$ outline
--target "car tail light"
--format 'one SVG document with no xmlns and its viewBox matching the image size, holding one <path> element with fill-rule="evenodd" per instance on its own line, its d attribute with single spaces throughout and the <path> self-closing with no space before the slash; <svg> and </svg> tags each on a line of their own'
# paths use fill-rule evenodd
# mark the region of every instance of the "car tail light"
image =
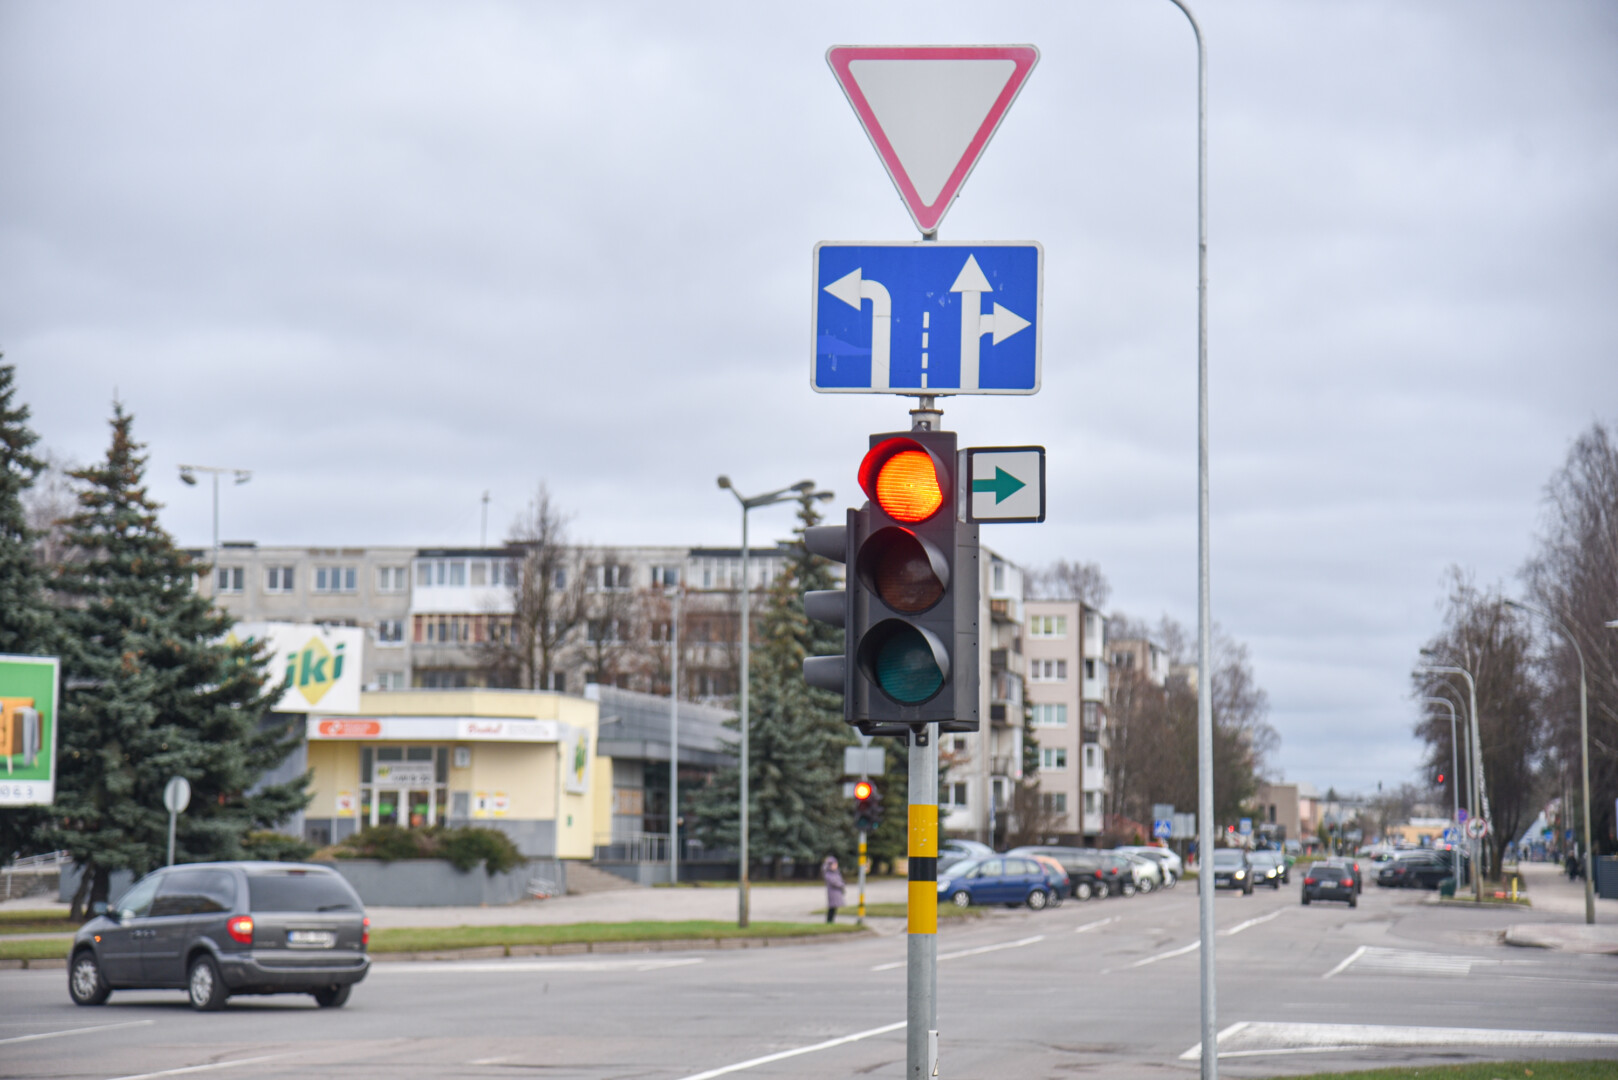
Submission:
<svg viewBox="0 0 1618 1080">
<path fill-rule="evenodd" d="M 254 928 L 254 922 L 251 916 L 240 916 L 229 919 L 227 923 L 227 930 L 231 938 L 239 943 L 252 944 Z"/>
<path fill-rule="evenodd" d="M 1342 885 L 1345 887 L 1352 887 L 1354 884 L 1354 880 L 1351 878 L 1346 878 L 1342 880 Z"/>
<path fill-rule="evenodd" d="M 370 921 L 368 916 L 362 918 L 362 945 L 368 945 L 370 933 L 369 932 Z"/>
<path fill-rule="evenodd" d="M 1316 879 L 1307 876 L 1304 880 L 1304 885 L 1313 885 L 1317 884 Z"/>
</svg>

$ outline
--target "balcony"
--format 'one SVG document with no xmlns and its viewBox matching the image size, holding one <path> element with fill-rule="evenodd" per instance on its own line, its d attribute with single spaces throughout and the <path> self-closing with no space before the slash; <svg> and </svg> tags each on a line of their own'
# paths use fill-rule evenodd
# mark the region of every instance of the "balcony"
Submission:
<svg viewBox="0 0 1618 1080">
<path fill-rule="evenodd" d="M 1013 776 L 1013 766 L 1014 760 L 1010 755 L 991 757 L 991 776 L 1006 777 Z"/>
<path fill-rule="evenodd" d="M 991 619 L 1002 622 L 1011 622 L 1010 600 L 1003 598 L 990 600 L 990 611 Z"/>
<path fill-rule="evenodd" d="M 1007 669 L 1008 663 L 1008 650 L 1004 648 L 990 650 L 990 665 L 991 671 L 1003 671 Z"/>
<path fill-rule="evenodd" d="M 989 709 L 989 714 L 991 723 L 1000 724 L 1007 724 L 1007 705 L 1003 703 L 991 703 Z"/>
</svg>

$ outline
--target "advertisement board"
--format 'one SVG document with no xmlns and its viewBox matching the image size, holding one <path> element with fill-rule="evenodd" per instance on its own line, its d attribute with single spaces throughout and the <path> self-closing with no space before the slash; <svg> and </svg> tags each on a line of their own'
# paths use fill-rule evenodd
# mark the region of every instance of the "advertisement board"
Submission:
<svg viewBox="0 0 1618 1080">
<path fill-rule="evenodd" d="M 0 806 L 49 805 L 54 799 L 60 671 L 59 658 L 0 655 L 0 758 L 4 758 L 4 768 L 0 772 Z"/>
<path fill-rule="evenodd" d="M 283 680 L 286 688 L 274 710 L 281 712 L 320 712 L 328 714 L 352 714 L 360 712 L 365 631 L 356 627 L 326 627 L 314 624 L 265 622 L 236 624 L 229 638 L 235 641 L 265 641 L 270 644 L 272 678 Z"/>
</svg>

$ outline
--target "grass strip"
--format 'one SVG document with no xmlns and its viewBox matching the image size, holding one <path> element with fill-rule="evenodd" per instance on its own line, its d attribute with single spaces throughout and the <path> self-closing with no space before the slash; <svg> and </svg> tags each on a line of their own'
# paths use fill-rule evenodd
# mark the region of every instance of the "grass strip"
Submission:
<svg viewBox="0 0 1618 1080">
<path fill-rule="evenodd" d="M 70 935 L 57 937 L 17 940 L 0 940 L 0 960 L 24 959 L 29 960 L 63 958 L 67 956 L 72 939 Z"/>
<path fill-rule="evenodd" d="M 372 930 L 370 949 L 373 953 L 404 952 L 425 952 L 476 947 L 683 940 L 710 940 L 718 938 L 771 938 L 842 934 L 860 930 L 849 924 L 757 922 L 742 930 L 732 922 L 709 920 L 647 921 L 617 923 L 590 922 L 548 925 L 466 926 L 447 928 L 385 928 Z"/>
<path fill-rule="evenodd" d="M 1419 1066 L 1397 1067 L 1347 1073 L 1340 1072 L 1308 1074 L 1289 1080 L 1408 1080 L 1419 1077 L 1423 1080 L 1609 1080 L 1618 1074 L 1618 1062 L 1610 1061 L 1523 1061 L 1441 1066 Z"/>
<path fill-rule="evenodd" d="M 76 931 L 81 924 L 65 918 L 56 918 L 24 921 L 17 920 L 0 923 L 0 940 L 9 935 L 49 933 L 71 933 Z"/>
</svg>

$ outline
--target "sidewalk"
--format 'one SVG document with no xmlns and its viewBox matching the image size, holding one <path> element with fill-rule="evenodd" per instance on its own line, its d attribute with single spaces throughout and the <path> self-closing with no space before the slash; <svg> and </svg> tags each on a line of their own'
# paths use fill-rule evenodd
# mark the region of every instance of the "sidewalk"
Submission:
<svg viewBox="0 0 1618 1080">
<path fill-rule="evenodd" d="M 1596 924 L 1585 925 L 1584 884 L 1582 880 L 1570 880 L 1558 864 L 1523 862 L 1518 867 L 1534 911 L 1552 916 L 1548 921 L 1513 925 L 1507 928 L 1504 939 L 1507 944 L 1529 947 L 1550 948 L 1574 952 L 1618 955 L 1618 902 L 1596 898 Z"/>
</svg>

